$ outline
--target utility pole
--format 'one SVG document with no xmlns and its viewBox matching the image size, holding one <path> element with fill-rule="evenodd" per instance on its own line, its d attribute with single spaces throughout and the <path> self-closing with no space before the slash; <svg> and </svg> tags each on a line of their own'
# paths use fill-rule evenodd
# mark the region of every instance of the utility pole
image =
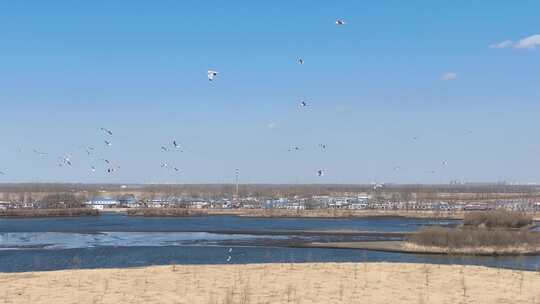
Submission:
<svg viewBox="0 0 540 304">
<path fill-rule="evenodd" d="M 235 193 L 234 200 L 232 200 L 236 203 L 238 202 L 239 184 L 239 168 L 235 169 Z"/>
</svg>

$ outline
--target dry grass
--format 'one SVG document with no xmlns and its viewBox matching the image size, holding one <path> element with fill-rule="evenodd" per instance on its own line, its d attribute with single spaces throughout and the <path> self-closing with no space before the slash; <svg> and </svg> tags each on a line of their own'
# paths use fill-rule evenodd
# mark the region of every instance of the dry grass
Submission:
<svg viewBox="0 0 540 304">
<path fill-rule="evenodd" d="M 0 217 L 65 217 L 88 216 L 99 216 L 99 211 L 94 209 L 86 208 L 63 208 L 61 209 L 14 209 L 0 210 Z"/>
<path fill-rule="evenodd" d="M 127 214 L 131 216 L 159 217 L 182 217 L 203 216 L 208 215 L 208 213 L 202 210 L 195 209 L 175 208 L 139 208 L 135 209 L 127 209 Z"/>
<path fill-rule="evenodd" d="M 522 228 L 532 224 L 533 222 L 533 216 L 525 213 L 500 210 L 494 210 L 496 211 L 474 212 L 465 214 L 464 221 L 465 226 L 481 227 L 490 228 Z"/>
<path fill-rule="evenodd" d="M 264 304 L 287 303 L 295 304 L 370 303 L 428 303 L 432 304 L 469 303 L 540 303 L 540 275 L 535 272 L 526 272 L 470 266 L 455 266 L 377 263 L 363 264 L 346 263 L 342 264 L 328 263 L 320 264 L 280 264 L 177 266 L 164 266 L 130 269 L 80 270 L 11 274 L 0 274 L 0 303 L 153 303 L 190 304 L 194 303 L 223 304 Z"/>
<path fill-rule="evenodd" d="M 416 245 L 428 247 L 437 247 L 446 248 L 453 250 L 467 248 L 517 248 L 524 248 L 534 250 L 540 248 L 540 234 L 529 231 L 513 231 L 498 229 L 484 229 L 462 228 L 453 229 L 438 227 L 429 227 L 422 229 L 416 233 L 412 234 L 407 238 L 409 242 Z"/>
</svg>

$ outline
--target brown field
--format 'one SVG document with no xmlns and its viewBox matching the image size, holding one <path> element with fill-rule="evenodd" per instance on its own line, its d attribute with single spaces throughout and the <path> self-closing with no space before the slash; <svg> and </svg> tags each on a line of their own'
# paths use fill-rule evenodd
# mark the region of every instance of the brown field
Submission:
<svg viewBox="0 0 540 304">
<path fill-rule="evenodd" d="M 465 212 L 446 212 L 424 211 L 385 210 L 365 210 L 333 209 L 301 210 L 277 209 L 203 209 L 159 208 L 143 208 L 141 209 L 115 209 L 110 212 L 126 212 L 130 215 L 135 216 L 171 216 L 175 217 L 215 215 L 233 215 L 245 217 L 276 218 L 325 218 L 378 217 L 386 217 L 393 216 L 415 218 L 459 219 L 464 219 Z M 105 212 L 109 211 L 105 208 Z"/>
<path fill-rule="evenodd" d="M 98 216 L 100 211 L 96 210 L 87 208 L 65 208 L 63 209 L 14 209 L 0 210 L 0 217 L 68 217 L 91 216 Z"/>
<path fill-rule="evenodd" d="M 515 303 L 540 304 L 540 273 L 508 270 L 471 266 L 448 266 L 413 264 L 367 263 L 319 264 L 272 264 L 193 266 L 162 266 L 143 268 L 97 270 L 75 270 L 9 274 L 0 274 L 0 303 L 111 303 L 232 304 L 312 303 L 317 304 L 348 303 L 436 303 Z"/>
</svg>

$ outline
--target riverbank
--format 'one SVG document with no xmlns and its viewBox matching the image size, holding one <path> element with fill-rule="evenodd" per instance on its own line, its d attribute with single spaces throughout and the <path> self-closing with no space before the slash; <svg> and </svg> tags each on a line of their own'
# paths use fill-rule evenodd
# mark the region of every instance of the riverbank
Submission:
<svg viewBox="0 0 540 304">
<path fill-rule="evenodd" d="M 170 208 L 140 208 L 138 209 L 114 209 L 113 212 L 124 212 L 131 216 L 136 216 L 159 217 L 159 216 L 172 217 L 207 216 L 227 215 L 258 218 L 354 218 L 377 217 L 393 217 L 416 218 L 463 220 L 465 212 L 446 212 L 424 211 L 383 210 L 366 210 L 332 209 L 302 210 L 276 209 L 192 209 Z M 107 208 L 101 212 L 109 212 Z"/>
<path fill-rule="evenodd" d="M 515 303 L 539 303 L 540 299 L 540 275 L 534 272 L 505 270 L 486 267 L 379 263 L 325 263 L 321 264 L 267 264 L 231 265 L 168 266 L 122 269 L 74 270 L 9 274 L 0 274 L 0 299 L 7 303 L 183 303 L 241 303 L 245 304 L 266 303 L 311 303 L 315 304 L 340 303 L 357 303 L 360 298 L 362 303 L 395 303 L 399 304 L 414 303 L 450 304 L 457 303 Z"/>
<path fill-rule="evenodd" d="M 66 208 L 64 209 L 12 209 L 0 210 L 0 218 L 5 217 L 69 217 L 92 216 L 99 216 L 99 211 L 97 210 L 86 208 Z"/>
<path fill-rule="evenodd" d="M 357 249 L 377 251 L 401 253 L 424 254 L 455 255 L 495 256 L 508 256 L 531 255 L 540 255 L 540 247 L 536 247 L 536 248 L 524 246 L 520 247 L 505 247 L 501 248 L 497 247 L 480 247 L 470 248 L 470 247 L 450 249 L 446 248 L 430 246 L 420 246 L 404 241 L 370 241 L 368 242 L 329 242 L 325 243 L 315 242 L 303 244 L 298 247 L 322 248 L 341 249 Z"/>
</svg>

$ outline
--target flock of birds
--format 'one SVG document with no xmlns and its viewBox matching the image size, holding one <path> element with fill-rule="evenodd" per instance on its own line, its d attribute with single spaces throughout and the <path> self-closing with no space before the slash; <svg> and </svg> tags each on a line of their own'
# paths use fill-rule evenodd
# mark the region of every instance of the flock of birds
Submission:
<svg viewBox="0 0 540 304">
<path fill-rule="evenodd" d="M 121 168 L 118 164 L 106 158 L 99 158 L 92 161 L 98 161 L 104 165 L 104 171 L 107 173 L 113 173 Z M 164 152 L 176 151 L 183 152 L 183 148 L 176 140 L 172 140 L 169 145 L 161 145 L 160 150 Z M 112 147 L 113 145 L 112 139 L 113 133 L 111 130 L 101 126 L 100 131 L 106 136 L 103 140 L 105 147 Z M 58 167 L 68 167 L 73 165 L 72 159 L 72 155 L 64 155 L 56 158 Z M 215 70 L 209 69 L 207 72 L 208 81 L 212 82 L 218 79 L 219 72 Z M 180 172 L 179 168 L 167 162 L 161 162 L 160 167 L 164 169 L 168 169 L 176 172 Z M 82 147 L 88 156 L 93 156 L 97 150 L 91 146 L 84 146 Z M 41 151 L 37 149 L 32 149 L 32 152 L 40 158 L 48 157 L 49 153 Z M 312 106 L 306 101 L 302 99 L 299 103 L 299 108 L 302 109 Z M 287 151 L 290 152 L 296 152 L 301 150 L 301 147 L 297 146 L 290 146 Z M 335 26 L 343 26 L 347 24 L 343 19 L 339 19 L 335 21 Z M 321 168 L 316 170 L 316 174 L 319 178 L 325 175 L 325 170 Z M 327 145 L 322 143 L 317 145 L 317 148 L 323 151 L 327 149 Z M 305 62 L 303 58 L 297 58 L 296 63 L 302 66 Z M 91 172 L 96 172 L 99 166 L 95 164 L 90 167 Z M 393 171 L 397 171 L 402 170 L 400 166 L 393 167 Z M 436 173 L 436 170 L 429 170 L 424 173 Z M 443 161 L 442 163 L 443 167 L 448 165 L 448 161 Z M 0 175 L 6 175 L 6 171 L 0 171 Z M 416 136 L 412 137 L 413 141 L 420 139 Z"/>
<path fill-rule="evenodd" d="M 210 81 L 214 81 L 220 73 L 218 71 L 209 69 L 207 72 L 208 80 Z M 299 104 L 300 109 L 301 108 L 305 108 L 311 106 L 307 102 L 302 100 Z M 334 22 L 338 26 L 342 26 L 346 24 L 346 23 L 343 19 L 339 19 Z M 321 169 L 316 170 L 317 176 L 321 177 L 325 175 L 325 170 Z M 295 146 L 293 146 L 288 149 L 289 152 L 299 151 L 301 147 Z M 298 64 L 303 65 L 304 63 L 304 59 L 302 58 L 298 58 L 297 61 Z M 323 150 L 327 149 L 326 148 L 326 144 L 320 144 L 317 146 Z"/>
<path fill-rule="evenodd" d="M 89 169 L 92 173 L 98 171 L 98 168 L 102 168 L 105 173 L 113 173 L 117 171 L 121 168 L 117 163 L 108 158 L 96 158 L 97 151 L 96 147 L 84 145 L 80 147 L 85 151 L 86 155 L 96 164 L 91 165 Z M 55 160 L 58 167 L 69 167 L 73 166 L 72 155 L 68 154 L 52 158 Z M 172 151 L 183 152 L 183 148 L 177 140 L 171 140 L 170 146 L 164 145 L 161 146 L 161 151 L 166 152 Z M 102 127 L 99 130 L 106 136 L 103 140 L 103 143 L 106 148 L 113 146 L 112 138 L 113 132 L 109 129 Z M 46 152 L 33 148 L 31 152 L 39 158 L 44 159 L 49 158 L 49 152 Z M 181 170 L 177 167 L 167 162 L 163 162 L 159 165 L 163 168 L 172 170 L 176 172 Z M 0 175 L 6 175 L 6 171 L 0 171 Z M 23 152 L 22 148 L 17 151 Z M 102 167 L 98 164 L 104 165 Z"/>
</svg>

